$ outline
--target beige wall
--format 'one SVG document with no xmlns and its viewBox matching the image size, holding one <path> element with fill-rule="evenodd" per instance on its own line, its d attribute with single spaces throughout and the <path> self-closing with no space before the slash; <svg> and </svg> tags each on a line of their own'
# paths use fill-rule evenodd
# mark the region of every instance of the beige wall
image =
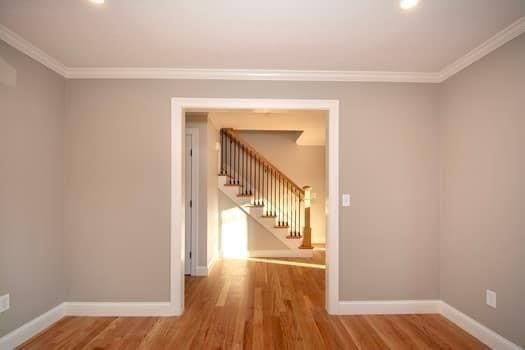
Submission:
<svg viewBox="0 0 525 350">
<path fill-rule="evenodd" d="M 219 142 L 219 132 L 212 123 L 208 119 L 207 128 L 207 157 L 208 161 L 207 182 L 207 236 L 207 264 L 209 264 L 213 259 L 218 257 L 219 253 L 219 208 L 218 189 L 219 159 L 218 161 L 219 152 L 217 148 L 217 142 Z"/>
<path fill-rule="evenodd" d="M 253 132 L 239 131 L 240 136 L 250 144 L 295 182 L 300 186 L 312 185 L 312 193 L 316 196 L 311 202 L 311 216 L 312 238 L 312 243 L 325 243 L 325 229 L 326 225 L 325 202 L 326 198 L 325 193 L 326 188 L 325 169 L 325 146 L 301 146 L 296 144 L 297 133 L 291 132 Z"/>
<path fill-rule="evenodd" d="M 65 80 L 56 74 L 0 41 L 0 60 L 9 68 L 0 72 L 3 76 L 0 80 L 0 295 L 10 294 L 11 308 L 0 316 L 0 337 L 64 301 L 66 297 L 66 274 L 64 270 L 62 214 L 63 174 L 62 163 Z"/>
<path fill-rule="evenodd" d="M 341 112 L 340 133 L 341 191 L 353 194 L 353 207 L 341 209 L 340 286 L 342 299 L 425 299 L 438 297 L 438 202 L 438 155 L 436 94 L 438 86 L 425 84 L 287 82 L 253 81 L 127 80 L 69 80 L 67 84 L 68 92 L 66 134 L 67 224 L 71 287 L 70 300 L 152 301 L 168 299 L 169 283 L 170 135 L 170 97 L 311 98 L 339 99 Z"/>
<path fill-rule="evenodd" d="M 0 57 L 17 71 L 17 86 L 0 85 L 0 294 L 11 293 L 11 309 L 0 317 L 0 336 L 65 300 L 94 301 L 145 301 L 168 300 L 169 290 L 170 125 L 170 97 L 192 97 L 337 98 L 341 103 L 340 138 L 341 192 L 352 194 L 352 208 L 342 208 L 340 223 L 340 292 L 342 300 L 379 299 L 442 299 L 524 347 L 522 316 L 525 312 L 524 252 L 524 126 L 525 36 L 521 36 L 439 86 L 419 84 L 223 81 L 119 80 L 64 80 L 0 41 Z M 495 311 L 484 306 L 484 293 L 489 287 L 498 293 L 498 307 Z M 62 232 L 62 197 L 64 201 L 65 241 Z M 61 121 L 64 105 L 67 119 Z"/>
<path fill-rule="evenodd" d="M 441 183 L 440 289 L 443 300 L 521 346 L 525 347 L 525 166 L 525 34 L 517 38 L 447 81 L 441 86 L 440 97 L 441 118 L 440 123 L 442 144 L 441 151 L 442 172 Z M 497 291 L 497 309 L 492 309 L 485 304 L 485 289 Z"/>
</svg>

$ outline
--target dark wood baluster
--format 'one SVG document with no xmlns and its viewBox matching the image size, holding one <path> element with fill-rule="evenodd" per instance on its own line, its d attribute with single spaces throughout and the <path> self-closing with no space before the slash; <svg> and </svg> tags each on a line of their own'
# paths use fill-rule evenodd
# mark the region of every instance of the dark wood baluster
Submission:
<svg viewBox="0 0 525 350">
<path fill-rule="evenodd" d="M 252 169 L 253 169 L 251 177 L 252 179 L 252 187 L 251 185 L 252 191 L 252 196 L 253 204 L 256 205 L 257 203 L 257 189 L 256 184 L 257 186 L 256 179 L 256 173 L 255 169 L 256 159 L 255 153 L 251 155 L 252 161 L 251 160 L 252 165 Z"/>
<path fill-rule="evenodd" d="M 296 195 L 296 227 L 295 234 L 297 237 L 299 230 L 300 232 L 300 226 L 298 222 L 299 218 L 300 210 L 300 193 L 297 192 Z"/>
<path fill-rule="evenodd" d="M 237 177 L 237 171 L 236 173 L 237 165 L 237 150 L 236 141 L 233 141 L 233 152 L 234 156 L 233 163 L 233 170 L 232 175 L 234 178 L 234 184 L 238 184 Z"/>
<path fill-rule="evenodd" d="M 268 202 L 269 204 L 268 197 L 268 174 L 266 166 L 265 166 L 263 162 L 263 202 L 265 209 L 266 216 L 268 212 Z"/>
<path fill-rule="evenodd" d="M 220 142 L 220 150 L 221 154 L 220 161 L 220 175 L 223 175 L 223 158 L 224 150 L 223 133 L 223 129 L 220 129 L 220 136 L 219 134 Z"/>
<path fill-rule="evenodd" d="M 283 189 L 282 182 L 282 178 L 280 172 L 279 174 L 279 207 L 278 214 L 280 219 L 281 225 L 282 227 L 283 219 L 283 215 L 282 217 L 283 209 L 283 195 L 282 191 Z"/>
<path fill-rule="evenodd" d="M 295 236 L 295 216 L 297 213 L 297 209 L 295 206 L 295 189 L 296 188 L 292 189 L 292 226 L 292 235 Z"/>
<path fill-rule="evenodd" d="M 290 184 L 291 183 L 287 182 L 287 222 L 289 226 L 290 231 L 291 233 L 291 226 L 292 228 L 290 217 L 291 209 L 290 202 L 291 204 L 290 197 L 291 199 L 290 192 Z"/>
<path fill-rule="evenodd" d="M 241 155 L 241 183 L 243 191 L 242 190 L 244 196 L 247 192 L 246 169 L 246 156 L 245 151 L 243 146 L 241 149 L 242 150 Z"/>
<path fill-rule="evenodd" d="M 280 182 L 280 174 L 277 173 L 277 194 L 278 192 L 277 198 L 278 206 L 277 204 L 276 213 L 278 218 L 277 222 L 279 227 L 281 222 L 280 219 L 281 219 L 280 214 L 281 203 L 280 198 L 281 200 L 280 191 L 280 187 L 281 189 Z"/>
<path fill-rule="evenodd" d="M 301 203 L 302 201 L 299 197 L 299 237 L 301 237 L 301 211 L 302 213 L 301 207 Z"/>
<path fill-rule="evenodd" d="M 229 158 L 228 163 L 229 171 L 228 178 L 228 182 L 231 186 L 232 182 L 232 146 L 232 142 L 231 138 L 228 138 L 229 152 Z"/>
<path fill-rule="evenodd" d="M 256 170 L 257 180 L 257 205 L 261 205 L 261 189 L 262 191 L 261 184 L 261 178 L 260 180 L 261 174 L 261 166 L 259 158 L 256 158 L 256 163 L 257 165 Z"/>
</svg>

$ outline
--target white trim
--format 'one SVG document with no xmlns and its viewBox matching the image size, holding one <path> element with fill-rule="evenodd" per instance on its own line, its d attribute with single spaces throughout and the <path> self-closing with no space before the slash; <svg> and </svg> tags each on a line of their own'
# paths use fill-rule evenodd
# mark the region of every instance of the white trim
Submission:
<svg viewBox="0 0 525 350">
<path fill-rule="evenodd" d="M 5 350 L 11 350 L 25 342 L 35 335 L 46 329 L 65 316 L 65 310 L 63 302 L 50 310 L 26 323 L 20 327 L 0 338 L 0 349 Z"/>
<path fill-rule="evenodd" d="M 525 16 L 520 18 L 484 42 L 480 45 L 447 66 L 439 72 L 439 77 L 438 82 L 442 82 L 446 80 L 457 73 L 495 50 L 525 32 Z"/>
<path fill-rule="evenodd" d="M 327 271 L 326 276 L 327 300 L 326 307 L 328 312 L 332 314 L 337 312 L 339 283 L 339 228 L 338 217 L 339 177 L 339 100 L 319 100 L 251 99 L 190 98 L 172 98 L 172 115 L 171 119 L 172 131 L 172 154 L 171 164 L 172 173 L 171 238 L 170 270 L 171 302 L 182 313 L 184 302 L 184 278 L 183 274 L 184 258 L 184 211 L 181 207 L 184 203 L 183 178 L 184 168 L 182 156 L 182 131 L 184 127 L 184 109 L 259 109 L 318 110 L 328 110 L 329 147 L 329 200 L 328 204 L 329 214 L 327 255 Z"/>
<path fill-rule="evenodd" d="M 124 317 L 147 316 L 169 316 L 173 315 L 174 311 L 171 304 L 168 302 L 64 302 L 65 314 L 69 316 L 120 316 Z"/>
<path fill-rule="evenodd" d="M 67 77 L 69 68 L 34 45 L 6 27 L 0 24 L 0 40 L 2 40 L 21 52 L 62 76 Z"/>
<path fill-rule="evenodd" d="M 200 266 L 200 265 L 196 267 L 195 273 L 192 273 L 192 275 L 197 276 L 208 276 L 209 271 L 207 266 Z"/>
<path fill-rule="evenodd" d="M 451 306 L 445 302 L 441 302 L 441 314 L 448 319 L 467 332 L 481 341 L 492 349 L 501 350 L 520 350 L 522 348 L 498 334 L 460 311 Z"/>
<path fill-rule="evenodd" d="M 185 243 L 185 205 L 184 158 L 185 128 L 185 117 L 183 109 L 172 102 L 171 109 L 171 192 L 170 225 L 170 307 L 175 310 L 174 315 L 182 315 L 184 308 L 184 284 L 185 280 L 184 269 Z"/>
<path fill-rule="evenodd" d="M 199 132 L 199 128 L 186 128 L 184 133 L 192 136 L 192 175 L 195 181 L 192 181 L 192 193 L 193 191 L 192 206 L 193 211 L 192 220 L 192 245 L 191 249 L 192 253 L 191 265 L 190 269 L 192 275 L 200 276 L 198 272 L 198 261 L 200 255 L 199 250 L 200 231 L 199 230 L 199 217 L 200 213 L 199 210 L 200 206 L 199 204 L 200 190 L 199 186 L 200 178 L 200 168 L 199 159 L 200 153 Z"/>
<path fill-rule="evenodd" d="M 217 261 L 218 259 L 216 255 L 209 261 L 207 266 L 197 266 L 195 276 L 207 276 L 210 274 L 209 273 Z"/>
<path fill-rule="evenodd" d="M 172 309 L 172 303 L 164 302 L 66 302 L 59 305 L 0 338 L 0 350 L 10 350 L 20 345 L 66 316 L 123 316 L 127 317 L 138 316 L 170 316 L 176 311 Z M 448 319 L 493 349 L 502 350 L 521 350 L 522 348 L 510 341 L 448 304 L 440 300 L 394 300 L 392 301 L 342 301 L 338 303 L 338 314 L 345 315 L 384 314 L 411 314 L 432 313 L 441 314 Z M 209 271 L 217 259 L 213 259 L 207 267 Z"/>
<path fill-rule="evenodd" d="M 340 194 L 339 187 L 339 179 L 340 175 L 339 166 L 339 137 L 340 133 L 339 128 L 339 101 L 331 103 L 329 108 L 328 125 L 328 172 L 327 176 L 328 188 L 328 199 L 326 227 L 326 232 L 329 233 L 325 236 L 326 244 L 326 261 L 327 271 L 325 275 L 326 283 L 326 290 L 325 295 L 328 314 L 336 314 L 338 309 L 339 295 L 339 198 Z"/>
<path fill-rule="evenodd" d="M 340 301 L 338 307 L 338 314 L 343 315 L 391 314 L 409 314 L 440 313 L 441 301 L 437 300 L 375 300 L 373 301 Z"/>
<path fill-rule="evenodd" d="M 297 258 L 305 257 L 307 258 L 312 256 L 312 249 L 283 249 L 281 250 L 254 250 L 248 251 L 248 257 L 259 257 L 276 258 L 280 257 L 285 258 L 290 258 L 299 257 Z"/>
<path fill-rule="evenodd" d="M 396 82 L 419 83 L 441 83 L 466 67 L 470 65 L 519 35 L 525 32 L 525 15 L 494 35 L 482 44 L 446 66 L 442 70 L 435 72 L 408 72 L 374 71 L 289 70 L 215 69 L 173 68 L 152 68 L 134 67 L 130 68 L 112 67 L 91 68 L 87 67 L 67 67 L 63 64 L 3 25 L 0 25 L 0 38 L 15 48 L 66 78 L 73 79 L 184 79 L 259 80 L 294 81 L 333 81 L 356 82 Z"/>
<path fill-rule="evenodd" d="M 184 68 L 144 68 L 138 67 L 132 68 L 106 67 L 104 68 L 68 68 L 68 77 L 72 79 L 180 79 L 199 80 L 203 79 L 210 80 L 262 80 L 285 81 L 331 81 L 354 82 L 401 82 L 424 83 L 438 83 L 440 74 L 432 72 L 402 72 L 380 71 L 366 71 L 296 70 L 244 69 L 206 69 Z"/>
</svg>

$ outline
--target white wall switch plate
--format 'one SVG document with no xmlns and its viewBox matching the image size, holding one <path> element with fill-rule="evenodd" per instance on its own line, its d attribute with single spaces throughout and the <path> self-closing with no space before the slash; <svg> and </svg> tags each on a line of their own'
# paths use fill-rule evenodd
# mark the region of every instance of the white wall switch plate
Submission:
<svg viewBox="0 0 525 350">
<path fill-rule="evenodd" d="M 343 194 L 342 197 L 342 206 L 345 207 L 350 207 L 351 205 L 351 198 L 350 194 Z"/>
<path fill-rule="evenodd" d="M 491 307 L 496 308 L 496 302 L 497 304 L 496 296 L 496 292 L 490 290 L 486 290 L 486 304 Z"/>
<path fill-rule="evenodd" d="M 10 299 L 9 294 L 5 294 L 7 295 L 0 296 L 0 313 L 4 312 L 10 308 Z"/>
</svg>

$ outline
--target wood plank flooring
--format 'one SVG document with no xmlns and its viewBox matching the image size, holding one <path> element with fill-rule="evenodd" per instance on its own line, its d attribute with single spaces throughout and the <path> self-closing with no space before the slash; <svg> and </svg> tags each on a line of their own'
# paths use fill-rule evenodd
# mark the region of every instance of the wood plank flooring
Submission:
<svg viewBox="0 0 525 350">
<path fill-rule="evenodd" d="M 323 252 L 317 251 L 312 259 L 286 259 L 222 260 L 215 265 L 209 277 L 186 277 L 186 311 L 182 317 L 66 317 L 42 333 L 22 345 L 19 349 L 317 349 L 488 349 L 483 344 L 441 316 L 437 315 L 329 316 L 324 309 L 324 268 L 290 265 L 296 263 L 322 264 L 324 260 Z"/>
</svg>

